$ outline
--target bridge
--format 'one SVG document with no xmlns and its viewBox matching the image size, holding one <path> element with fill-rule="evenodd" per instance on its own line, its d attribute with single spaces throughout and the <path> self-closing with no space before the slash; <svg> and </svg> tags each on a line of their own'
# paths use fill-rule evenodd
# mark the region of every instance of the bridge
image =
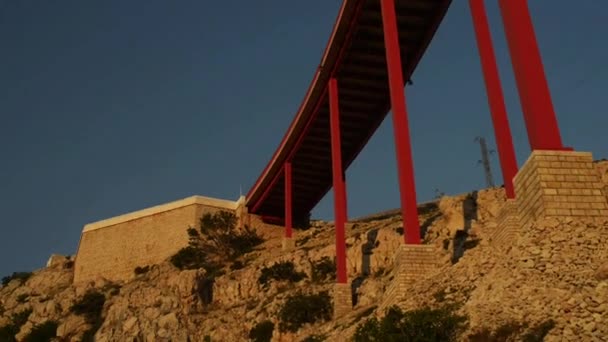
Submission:
<svg viewBox="0 0 608 342">
<path fill-rule="evenodd" d="M 305 219 L 322 198 L 333 188 L 335 216 L 337 284 L 347 284 L 345 250 L 345 223 L 348 219 L 345 180 L 344 173 L 364 147 L 388 113 L 392 112 L 405 245 L 419 245 L 421 241 L 405 92 L 405 88 L 449 8 L 452 0 L 344 0 L 318 68 L 294 118 L 277 149 L 246 197 L 246 205 L 250 213 L 259 215 L 265 220 L 285 225 L 285 239 L 292 239 L 292 228 L 295 222 Z M 531 150 L 567 151 L 562 142 L 526 0 L 498 0 L 530 144 Z M 486 12 L 483 0 L 469 0 L 470 7 L 496 140 L 507 198 L 513 200 L 515 196 L 513 180 L 518 172 L 513 144 Z"/>
</svg>

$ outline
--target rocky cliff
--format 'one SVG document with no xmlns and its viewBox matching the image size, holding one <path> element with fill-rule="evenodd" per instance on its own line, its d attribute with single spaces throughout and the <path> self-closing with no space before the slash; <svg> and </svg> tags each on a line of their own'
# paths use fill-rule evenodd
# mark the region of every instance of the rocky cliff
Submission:
<svg viewBox="0 0 608 342">
<path fill-rule="evenodd" d="M 309 294 L 333 291 L 333 279 L 314 279 L 315 262 L 334 255 L 332 223 L 316 222 L 309 230 L 296 232 L 296 249 L 286 252 L 281 249 L 281 230 L 261 228 L 258 232 L 265 238 L 265 243 L 241 258 L 238 267 L 225 266 L 223 274 L 211 280 L 203 269 L 181 271 L 168 262 L 155 265 L 144 265 L 128 282 L 113 283 L 101 278 L 76 286 L 72 285 L 73 261 L 68 258 L 54 257 L 47 267 L 27 277 L 16 277 L 0 289 L 0 325 L 5 333 L 15 333 L 16 340 L 23 340 L 46 325 L 54 329 L 59 341 L 94 340 L 99 341 L 247 341 L 252 327 L 267 320 L 273 323 L 272 341 L 346 341 L 351 339 L 358 325 L 369 317 L 382 316 L 381 303 L 391 300 L 383 295 L 393 279 L 393 261 L 397 247 L 403 242 L 401 217 L 388 214 L 349 223 L 347 235 L 349 281 L 353 289 L 354 308 L 351 314 L 303 326 L 295 332 L 279 331 L 279 313 L 288 297 L 298 293 Z M 525 331 L 544 324 L 547 328 L 546 341 L 608 341 L 608 221 L 580 219 L 548 220 L 536 223 L 524 231 L 506 248 L 494 246 L 491 242 L 496 216 L 504 201 L 502 189 L 492 189 L 451 197 L 444 197 L 420 208 L 420 219 L 426 243 L 434 246 L 440 265 L 437 271 L 422 278 L 409 289 L 404 299 L 395 304 L 406 310 L 424 307 L 440 307 L 448 303 L 457 303 L 458 311 L 469 319 L 460 340 L 490 340 L 499 341 L 518 340 Z M 265 285 L 259 282 L 263 269 L 281 261 L 290 261 L 307 276 L 298 281 L 272 281 Z M 607 175 L 608 163 L 601 163 L 601 171 Z M 504 340 L 497 335 L 508 330 Z"/>
</svg>

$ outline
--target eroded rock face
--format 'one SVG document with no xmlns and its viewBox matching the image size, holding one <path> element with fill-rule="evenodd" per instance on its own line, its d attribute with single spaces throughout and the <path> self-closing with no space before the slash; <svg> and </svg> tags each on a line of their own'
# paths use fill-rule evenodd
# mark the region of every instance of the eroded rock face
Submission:
<svg viewBox="0 0 608 342">
<path fill-rule="evenodd" d="M 264 228 L 260 232 L 267 240 L 262 247 L 242 258 L 245 267 L 235 270 L 225 269 L 226 273 L 210 281 L 203 270 L 180 271 L 168 263 L 151 266 L 148 272 L 125 283 L 114 284 L 102 278 L 74 286 L 69 258 L 55 256 L 49 267 L 37 272 L 23 284 L 13 282 L 0 289 L 0 303 L 5 310 L 0 316 L 0 326 L 9 323 L 12 314 L 32 308 L 32 313 L 17 337 L 24 338 L 34 325 L 53 319 L 59 323 L 57 333 L 63 340 L 78 341 L 91 327 L 84 318 L 71 312 L 70 307 L 89 291 L 102 292 L 106 299 L 102 313 L 102 323 L 94 337 L 99 341 L 204 341 L 207 336 L 213 341 L 247 341 L 250 328 L 267 319 L 275 323 L 273 341 L 297 341 L 314 334 L 326 336 L 328 341 L 342 341 L 353 334 L 357 325 L 382 302 L 394 276 L 393 265 L 396 250 L 403 242 L 402 218 L 398 215 L 350 223 L 347 230 L 347 266 L 356 304 L 351 314 L 327 323 L 305 326 L 296 333 L 279 333 L 278 314 L 287 297 L 299 292 L 310 293 L 332 290 L 334 279 L 316 283 L 311 281 L 312 264 L 324 257 L 334 258 L 335 252 L 333 223 L 319 222 L 308 231 L 296 231 L 296 250 L 286 253 L 281 250 L 282 231 Z M 495 218 L 504 201 L 504 191 L 500 188 L 452 197 L 444 197 L 437 204 L 426 207 L 419 217 L 426 243 L 434 246 L 441 266 L 439 272 L 414 284 L 399 305 L 409 309 L 452 302 L 463 302 L 461 311 L 470 317 L 468 335 L 485 328 L 495 328 L 512 321 L 533 324 L 552 319 L 557 323 L 546 341 L 592 340 L 608 335 L 608 222 L 566 219 L 552 219 L 537 223 L 521 234 L 511 249 L 500 251 L 487 242 L 495 226 Z M 306 273 L 308 277 L 298 283 L 272 282 L 265 288 L 258 281 L 262 269 L 280 261 L 292 261 L 298 271 Z"/>
</svg>

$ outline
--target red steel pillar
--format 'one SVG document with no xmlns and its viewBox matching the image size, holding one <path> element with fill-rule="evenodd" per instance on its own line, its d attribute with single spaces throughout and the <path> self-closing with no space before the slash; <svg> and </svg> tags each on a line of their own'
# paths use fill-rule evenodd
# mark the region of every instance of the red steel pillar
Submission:
<svg viewBox="0 0 608 342">
<path fill-rule="evenodd" d="M 556 116 L 554 110 L 549 89 L 545 75 L 542 61 L 528 7 L 527 0 L 499 0 L 499 4 L 508 45 L 526 125 L 530 144 L 532 150 L 566 150 L 563 146 Z"/>
<path fill-rule="evenodd" d="M 337 283 L 343 284 L 347 283 L 346 257 L 345 224 L 347 219 L 346 214 L 346 193 L 344 172 L 342 166 L 340 123 L 338 84 L 336 78 L 330 78 L 329 83 L 330 128 L 331 132 L 332 166 L 334 196 L 336 251 Z"/>
<path fill-rule="evenodd" d="M 285 194 L 285 238 L 292 238 L 292 228 L 293 224 L 292 219 L 292 166 L 291 162 L 286 162 L 284 166 L 284 172 Z"/>
<path fill-rule="evenodd" d="M 494 50 L 484 3 L 484 0 L 469 0 L 469 4 L 473 20 L 480 58 L 482 66 L 488 101 L 491 113 L 503 178 L 507 198 L 513 199 L 515 196 L 513 184 L 513 178 L 518 171 L 516 158 L 503 94 Z"/>
<path fill-rule="evenodd" d="M 420 228 L 418 217 L 413 162 L 404 90 L 403 74 L 401 60 L 399 40 L 394 0 L 381 0 L 381 7 L 389 82 L 396 150 L 402 214 L 404 225 L 404 239 L 406 244 L 420 244 Z"/>
</svg>

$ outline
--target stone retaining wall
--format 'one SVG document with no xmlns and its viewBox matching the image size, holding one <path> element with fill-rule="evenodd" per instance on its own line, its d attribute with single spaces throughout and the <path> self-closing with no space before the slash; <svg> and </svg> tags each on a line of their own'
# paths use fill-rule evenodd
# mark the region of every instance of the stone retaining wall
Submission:
<svg viewBox="0 0 608 342">
<path fill-rule="evenodd" d="M 200 217 L 205 213 L 213 213 L 221 210 L 238 211 L 240 202 L 227 201 L 198 196 L 188 198 L 89 224 L 84 227 L 75 261 L 74 283 L 92 280 L 98 277 L 102 277 L 112 281 L 127 280 L 134 276 L 134 268 L 163 262 L 188 244 L 187 228 L 198 226 Z"/>
</svg>

